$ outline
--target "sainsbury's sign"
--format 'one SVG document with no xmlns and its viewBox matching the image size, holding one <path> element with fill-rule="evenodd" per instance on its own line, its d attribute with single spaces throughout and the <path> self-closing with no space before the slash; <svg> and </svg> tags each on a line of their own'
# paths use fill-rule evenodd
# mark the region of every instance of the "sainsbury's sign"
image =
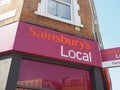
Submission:
<svg viewBox="0 0 120 90">
<path fill-rule="evenodd" d="M 65 45 L 65 44 L 71 46 L 79 48 L 81 50 L 85 49 L 90 50 L 91 49 L 91 45 L 90 42 L 89 42 L 86 40 L 81 40 L 74 38 L 71 37 L 71 36 L 63 34 L 63 33 L 54 32 L 51 30 L 52 31 L 49 30 L 48 32 L 48 29 L 42 28 L 40 26 L 40 30 L 39 28 L 36 28 L 32 26 L 31 25 L 28 29 L 30 34 L 32 35 L 30 36 L 40 39 L 49 40 L 55 42 L 55 43 L 59 43 Z"/>
<path fill-rule="evenodd" d="M 20 22 L 18 22 L 18 27 L 15 42 L 14 48 L 15 50 L 24 52 L 49 58 L 54 58 L 52 59 L 60 60 L 77 63 L 87 65 L 89 65 L 101 67 L 100 51 L 99 53 L 99 51 L 97 42 L 92 41 L 80 38 L 81 37 L 78 37 L 66 34 L 54 31 L 49 29 L 36 26 L 33 25 Z"/>
<path fill-rule="evenodd" d="M 111 49 L 102 50 L 101 52 L 102 56 L 102 60 L 103 62 L 102 63 L 103 67 L 111 67 L 120 66 L 120 48 L 113 48 Z"/>
<path fill-rule="evenodd" d="M 65 35 L 61 33 L 62 34 L 57 34 L 52 32 L 51 34 L 50 31 L 46 31 L 46 30 L 44 31 L 38 30 L 35 28 L 31 27 L 30 26 L 29 31 L 32 37 L 39 39 L 49 40 L 54 43 L 58 43 L 62 44 L 60 46 L 60 53 L 61 57 L 67 58 L 81 60 L 82 62 L 82 60 L 86 62 L 92 62 L 91 53 L 91 52 L 86 53 L 81 51 L 83 51 L 85 49 L 89 51 L 91 50 L 91 46 L 89 42 L 85 40 L 85 41 L 80 40 L 73 38 L 69 38 L 71 37 L 65 36 Z M 65 45 L 73 47 L 78 48 L 78 51 L 73 50 L 71 49 L 67 51 L 65 51 L 66 47 L 63 45 Z"/>
</svg>

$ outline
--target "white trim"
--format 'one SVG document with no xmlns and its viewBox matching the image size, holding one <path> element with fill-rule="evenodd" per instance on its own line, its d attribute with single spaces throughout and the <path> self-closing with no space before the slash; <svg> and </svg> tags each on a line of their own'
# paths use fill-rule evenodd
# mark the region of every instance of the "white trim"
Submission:
<svg viewBox="0 0 120 90">
<path fill-rule="evenodd" d="M 104 68 L 113 67 L 120 66 L 120 60 L 112 60 L 110 61 L 106 61 L 102 62 L 102 67 Z"/>
<path fill-rule="evenodd" d="M 1 0 L 0 2 L 0 6 L 6 5 L 7 4 L 11 2 L 11 0 Z"/>
<path fill-rule="evenodd" d="M 43 14 L 37 11 L 34 12 L 36 13 L 34 14 L 39 15 L 50 18 L 51 19 L 57 20 L 63 22 L 77 26 L 82 27 L 84 26 L 82 24 L 78 24 L 66 19 L 61 19 L 63 18 L 56 17 L 52 15 L 46 14 L 48 15 L 44 14 Z"/>
<path fill-rule="evenodd" d="M 2 14 L 0 14 L 0 21 L 13 17 L 16 15 L 16 10 L 13 10 Z"/>
<path fill-rule="evenodd" d="M 71 4 L 72 2 L 73 4 L 71 8 L 71 20 L 69 20 L 58 17 L 48 14 L 47 13 L 47 1 L 49 0 L 41 0 L 41 3 L 38 3 L 38 8 L 36 12 L 35 10 L 35 14 L 38 15 L 39 15 L 50 18 L 51 19 L 57 20 L 63 22 L 77 26 L 82 27 L 84 26 L 81 24 L 81 19 L 79 15 L 78 14 L 79 9 L 80 9 L 78 4 L 77 1 L 78 0 L 72 0 Z"/>
<path fill-rule="evenodd" d="M 81 18 L 78 14 L 78 11 L 80 11 L 79 4 L 78 5 L 77 0 L 73 0 L 75 1 L 71 0 L 74 2 L 72 2 L 73 4 L 73 11 L 72 9 L 73 13 L 73 22 L 76 23 L 74 24 L 78 26 L 79 24 L 81 28 L 82 27 L 84 26 L 81 24 Z"/>
<path fill-rule="evenodd" d="M 67 5 L 71 5 L 71 2 L 70 4 L 66 2 L 58 0 L 52 0 L 54 1 Z M 71 1 L 72 1 L 73 0 L 71 0 Z"/>
</svg>

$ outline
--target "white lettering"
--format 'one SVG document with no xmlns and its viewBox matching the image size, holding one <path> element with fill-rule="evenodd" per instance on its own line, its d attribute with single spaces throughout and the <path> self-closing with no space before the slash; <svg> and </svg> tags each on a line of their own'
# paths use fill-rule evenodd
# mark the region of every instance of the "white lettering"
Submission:
<svg viewBox="0 0 120 90">
<path fill-rule="evenodd" d="M 63 46 L 61 44 L 61 56 L 64 57 L 69 57 L 66 55 L 64 55 L 63 50 Z"/>
<path fill-rule="evenodd" d="M 83 53 L 83 60 L 85 61 L 89 61 L 89 57 L 87 53 Z"/>
<path fill-rule="evenodd" d="M 64 48 L 61 44 L 61 56 L 66 58 L 70 58 L 73 59 L 82 60 L 86 62 L 92 62 L 91 52 L 85 53 L 81 53 L 83 52 L 77 51 L 77 52 L 73 50 L 69 50 L 65 52 L 64 49 Z"/>
<path fill-rule="evenodd" d="M 117 58 L 120 58 L 120 54 L 115 54 L 116 59 Z"/>
<path fill-rule="evenodd" d="M 91 52 L 89 52 L 89 61 L 92 62 L 92 59 Z"/>
<path fill-rule="evenodd" d="M 68 55 L 71 59 L 75 59 L 76 55 L 75 56 L 75 51 L 73 50 L 69 50 Z"/>
<path fill-rule="evenodd" d="M 76 54 L 76 58 L 79 60 L 83 60 L 82 59 L 80 56 L 83 54 L 81 52 L 77 52 Z"/>
</svg>

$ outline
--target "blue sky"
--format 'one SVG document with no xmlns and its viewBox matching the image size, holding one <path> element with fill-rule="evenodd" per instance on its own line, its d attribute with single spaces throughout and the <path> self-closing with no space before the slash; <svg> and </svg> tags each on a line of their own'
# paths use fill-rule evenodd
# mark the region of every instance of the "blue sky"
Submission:
<svg viewBox="0 0 120 90">
<path fill-rule="evenodd" d="M 104 46 L 105 49 L 109 48 L 113 48 L 120 47 L 120 10 L 119 12 L 120 6 L 120 0 L 94 0 L 97 13 L 99 25 L 102 38 L 102 39 Z M 109 72 L 111 77 L 113 90 L 120 90 L 120 67 L 116 67 L 118 68 L 109 68 Z"/>
<path fill-rule="evenodd" d="M 119 41 L 120 35 L 120 13 L 119 8 L 120 10 L 120 0 L 94 0 L 96 8 L 98 18 L 99 22 L 100 32 L 101 30 L 101 35 L 103 40 L 104 48 L 109 48 L 120 47 L 120 39 Z"/>
</svg>

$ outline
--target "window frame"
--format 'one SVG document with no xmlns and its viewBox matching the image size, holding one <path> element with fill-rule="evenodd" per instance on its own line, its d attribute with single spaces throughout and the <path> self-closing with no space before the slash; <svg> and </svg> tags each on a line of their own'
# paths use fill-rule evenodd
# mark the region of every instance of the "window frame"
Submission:
<svg viewBox="0 0 120 90">
<path fill-rule="evenodd" d="M 71 24 L 75 26 L 83 27 L 83 25 L 81 23 L 81 18 L 79 14 L 78 16 L 78 11 L 80 10 L 79 6 L 77 2 L 77 0 L 71 0 L 71 20 L 69 20 L 62 18 L 52 15 L 48 14 L 47 12 L 48 0 L 40 0 L 42 1 L 38 3 L 38 7 L 36 12 L 35 10 L 35 14 L 38 15 L 46 17 L 52 19 L 63 22 L 69 24 Z M 54 0 L 57 1 L 59 0 Z"/>
</svg>

